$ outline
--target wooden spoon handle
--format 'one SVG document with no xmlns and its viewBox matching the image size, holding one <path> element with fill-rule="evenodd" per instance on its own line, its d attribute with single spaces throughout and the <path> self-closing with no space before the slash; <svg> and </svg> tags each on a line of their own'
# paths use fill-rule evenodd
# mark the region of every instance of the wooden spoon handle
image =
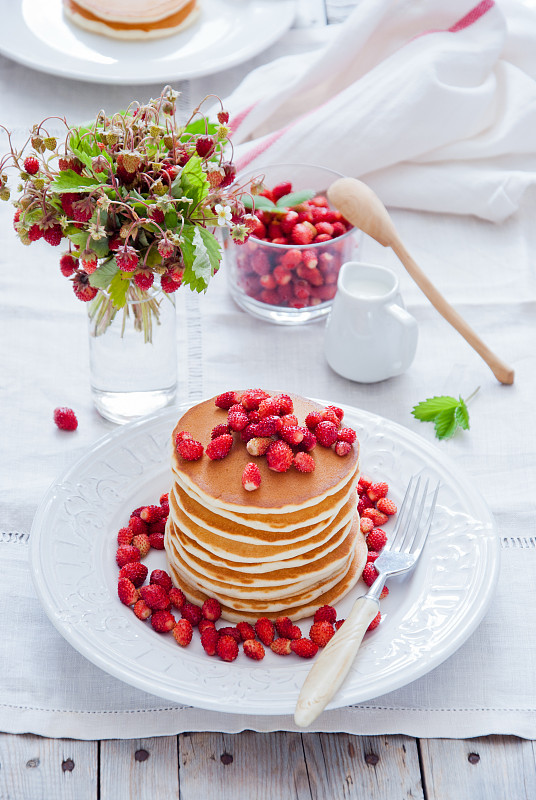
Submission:
<svg viewBox="0 0 536 800">
<path fill-rule="evenodd" d="M 497 355 L 493 353 L 455 309 L 448 303 L 427 277 L 410 255 L 400 240 L 393 237 L 389 244 L 415 282 L 438 311 L 466 340 L 488 365 L 499 382 L 510 385 L 514 382 L 514 370 L 502 361 Z"/>
</svg>

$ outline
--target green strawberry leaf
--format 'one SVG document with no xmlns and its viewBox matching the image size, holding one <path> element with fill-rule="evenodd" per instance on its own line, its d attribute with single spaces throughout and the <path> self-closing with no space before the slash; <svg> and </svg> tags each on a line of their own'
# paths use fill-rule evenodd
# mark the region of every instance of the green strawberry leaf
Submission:
<svg viewBox="0 0 536 800">
<path fill-rule="evenodd" d="M 192 200 L 192 207 L 194 208 L 200 204 L 205 199 L 209 192 L 210 186 L 208 179 L 202 168 L 202 160 L 196 156 L 192 156 L 172 183 L 171 192 L 173 197 L 178 198 L 186 197 Z"/>
<path fill-rule="evenodd" d="M 108 261 L 100 265 L 96 271 L 89 276 L 89 283 L 96 288 L 108 289 L 110 283 L 119 270 L 119 268 L 114 257 Z"/>
<path fill-rule="evenodd" d="M 220 247 L 213 234 L 204 228 L 191 225 L 185 225 L 182 233 L 183 241 L 181 249 L 185 266 L 182 283 L 190 286 L 192 290 L 199 292 L 204 291 L 208 286 L 210 279 L 219 265 L 221 257 Z"/>
<path fill-rule="evenodd" d="M 73 170 L 69 169 L 59 173 L 55 180 L 51 182 L 50 187 L 53 191 L 60 194 L 65 192 L 76 193 L 81 193 L 90 191 L 100 184 L 100 181 L 94 178 L 90 178 L 85 176 L 79 175 Z"/>
<path fill-rule="evenodd" d="M 466 402 L 473 397 L 479 389 L 478 388 L 465 400 L 460 397 L 457 401 L 453 396 L 435 396 L 419 403 L 412 410 L 412 414 L 421 421 L 434 421 L 436 438 L 441 439 L 450 438 L 458 428 L 469 430 L 469 415 Z"/>
<path fill-rule="evenodd" d="M 122 308 L 126 303 L 126 297 L 130 284 L 133 273 L 126 273 L 118 270 L 109 283 L 109 289 L 110 297 L 114 306 L 117 308 Z"/>
<path fill-rule="evenodd" d="M 311 199 L 315 196 L 316 192 L 312 190 L 300 190 L 302 191 L 293 192 L 283 196 L 278 199 L 276 205 L 279 207 L 291 208 L 301 204 Z"/>
<path fill-rule="evenodd" d="M 87 241 L 87 248 L 95 252 L 98 258 L 103 258 L 107 255 L 109 251 L 108 242 L 107 238 L 97 239 L 89 238 Z"/>
</svg>

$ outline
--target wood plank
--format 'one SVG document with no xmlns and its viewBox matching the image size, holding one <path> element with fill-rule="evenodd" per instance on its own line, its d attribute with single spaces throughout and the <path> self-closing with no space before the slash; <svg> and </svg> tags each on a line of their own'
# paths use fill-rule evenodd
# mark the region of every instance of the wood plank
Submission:
<svg viewBox="0 0 536 800">
<path fill-rule="evenodd" d="M 384 800 L 391 797 L 400 800 L 424 800 L 416 739 L 401 735 L 379 736 L 359 736 L 343 733 L 303 733 L 303 739 L 305 756 L 313 800 L 323 800 L 327 798 L 343 798 L 347 800 Z"/>
<path fill-rule="evenodd" d="M 179 755 L 181 800 L 256 800 L 311 800 L 311 796 L 300 734 L 284 732 L 266 734 L 246 731 L 238 734 L 206 733 L 182 734 L 179 738 Z"/>
<path fill-rule="evenodd" d="M 22 735 L 0 734 L 0 800 L 98 800 L 98 742 L 80 741 L 68 739 L 48 739 L 29 734 Z"/>
<path fill-rule="evenodd" d="M 112 740 L 102 741 L 100 747 L 100 800 L 155 800 L 162 798 L 173 800 L 179 798 L 177 737 L 169 736 L 127 740 Z"/>
<path fill-rule="evenodd" d="M 497 735 L 464 740 L 436 739 L 424 739 L 420 741 L 423 778 L 427 800 L 504 800 L 510 798 L 517 800 L 533 800 L 536 796 L 536 766 L 533 742 L 510 736 Z"/>
</svg>

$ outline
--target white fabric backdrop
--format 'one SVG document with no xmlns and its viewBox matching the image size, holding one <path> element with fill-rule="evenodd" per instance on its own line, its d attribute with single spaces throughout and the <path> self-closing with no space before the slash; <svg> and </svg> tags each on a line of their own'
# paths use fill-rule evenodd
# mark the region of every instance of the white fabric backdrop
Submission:
<svg viewBox="0 0 536 800">
<path fill-rule="evenodd" d="M 439 445 L 471 475 L 495 514 L 503 546 L 500 584 L 488 615 L 472 638 L 442 666 L 406 687 L 374 701 L 322 715 L 315 728 L 368 734 L 400 732 L 418 736 L 470 736 L 504 732 L 536 739 L 536 591 L 534 581 L 536 554 L 536 434 L 531 420 L 536 383 L 536 284 L 534 267 L 536 192 L 525 193 L 519 211 L 500 225 L 471 218 L 401 210 L 394 214 L 397 227 L 415 258 L 488 344 L 515 367 L 516 383 L 503 388 L 467 344 L 439 317 L 389 252 L 367 240 L 363 256 L 398 270 L 405 302 L 421 326 L 416 361 L 404 376 L 367 387 L 352 383 L 332 373 L 323 358 L 323 323 L 292 330 L 257 321 L 236 308 L 227 293 L 223 269 L 203 298 L 178 293 L 180 401 L 208 396 L 234 385 L 272 385 L 357 406 L 384 415 L 433 440 L 433 429 L 412 418 L 409 410 L 418 401 L 436 393 L 468 394 L 479 384 L 482 390 L 471 406 L 471 431 Z M 76 653 L 51 626 L 35 596 L 27 564 L 28 536 L 36 506 L 49 483 L 114 426 L 97 417 L 89 397 L 85 308 L 73 298 L 71 288 L 57 268 L 57 253 L 43 244 L 24 249 L 13 236 L 10 206 L 0 205 L 0 282 L 2 450 L 0 490 L 0 603 L 0 730 L 79 738 L 138 737 L 192 730 L 293 729 L 291 718 L 234 716 L 175 706 L 108 677 Z M 157 87 L 94 87 L 42 76 L 0 59 L 3 120 L 10 127 L 25 128 L 46 113 L 65 112 L 71 119 L 87 119 L 98 107 L 117 108 L 133 97 L 155 95 Z M 224 95 L 239 83 L 240 71 L 183 85 L 185 106 L 214 89 Z M 51 423 L 52 409 L 59 404 L 75 407 L 81 424 L 74 435 L 61 434 Z M 306 50 L 306 34 L 294 32 L 257 63 L 293 48 Z"/>
</svg>

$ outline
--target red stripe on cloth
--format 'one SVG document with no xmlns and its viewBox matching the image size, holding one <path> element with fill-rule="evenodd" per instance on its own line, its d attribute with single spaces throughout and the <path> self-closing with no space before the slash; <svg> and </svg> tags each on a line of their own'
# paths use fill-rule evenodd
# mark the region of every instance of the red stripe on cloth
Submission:
<svg viewBox="0 0 536 800">
<path fill-rule="evenodd" d="M 466 28 L 473 24 L 495 5 L 494 0 L 483 0 L 462 18 L 448 29 L 449 32 L 456 32 Z"/>
<path fill-rule="evenodd" d="M 230 120 L 229 126 L 233 134 L 238 128 L 242 123 L 243 121 L 256 106 L 258 102 L 256 102 L 251 105 L 247 107 Z"/>
</svg>

